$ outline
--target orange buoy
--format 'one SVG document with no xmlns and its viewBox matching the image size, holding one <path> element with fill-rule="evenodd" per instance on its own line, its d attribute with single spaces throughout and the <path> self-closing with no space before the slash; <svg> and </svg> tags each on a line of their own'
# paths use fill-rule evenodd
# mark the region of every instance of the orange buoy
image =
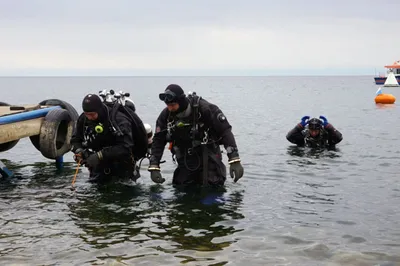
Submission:
<svg viewBox="0 0 400 266">
<path fill-rule="evenodd" d="M 375 103 L 386 104 L 393 104 L 396 100 L 395 96 L 394 96 L 391 94 L 380 94 L 375 97 Z"/>
</svg>

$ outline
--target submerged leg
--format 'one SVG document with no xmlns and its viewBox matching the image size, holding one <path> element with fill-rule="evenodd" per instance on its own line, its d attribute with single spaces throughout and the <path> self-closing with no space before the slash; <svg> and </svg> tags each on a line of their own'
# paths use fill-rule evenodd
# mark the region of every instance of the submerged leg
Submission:
<svg viewBox="0 0 400 266">
<path fill-rule="evenodd" d="M 62 169 L 63 167 L 63 156 L 59 156 L 61 157 L 57 157 L 55 162 L 56 164 L 56 168 L 58 169 Z"/>
<path fill-rule="evenodd" d="M 7 168 L 5 164 L 4 163 L 0 161 L 0 174 L 4 177 L 9 177 L 13 176 L 13 172 Z"/>
</svg>

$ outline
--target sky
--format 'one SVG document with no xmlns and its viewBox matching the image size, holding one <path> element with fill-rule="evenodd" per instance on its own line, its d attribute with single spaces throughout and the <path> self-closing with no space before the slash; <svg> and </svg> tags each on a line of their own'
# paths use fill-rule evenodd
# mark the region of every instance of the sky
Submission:
<svg viewBox="0 0 400 266">
<path fill-rule="evenodd" d="M 121 75 L 125 76 L 146 75 L 373 75 L 386 72 L 383 66 L 400 59 L 400 15 L 400 0 L 394 0 L 248 0 L 86 0 L 0 0 L 0 76 L 30 76 Z"/>
</svg>

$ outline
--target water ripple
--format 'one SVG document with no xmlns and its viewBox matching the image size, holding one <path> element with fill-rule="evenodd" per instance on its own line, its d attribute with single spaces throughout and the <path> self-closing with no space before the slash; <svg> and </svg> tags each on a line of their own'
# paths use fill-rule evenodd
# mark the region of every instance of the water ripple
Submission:
<svg viewBox="0 0 400 266">
<path fill-rule="evenodd" d="M 65 156 L 64 170 L 56 170 L 52 162 L 42 158 L 28 139 L 21 140 L 15 148 L 4 153 L 5 162 L 17 175 L 13 178 L 0 180 L 0 264 L 5 265 L 221 265 L 374 265 L 387 266 L 400 265 L 399 247 L 400 195 L 398 176 L 400 116 L 396 107 L 376 106 L 371 100 L 376 90 L 370 77 L 211 77 L 148 77 L 60 78 L 0 78 L 0 87 L 15 88 L 16 93 L 3 95 L 5 101 L 41 102 L 44 95 L 57 95 L 76 106 L 80 106 L 83 92 L 91 88 L 122 87 L 133 95 L 138 107 L 145 121 L 153 125 L 162 106 L 157 97 L 160 89 L 173 82 L 195 91 L 219 105 L 232 124 L 245 170 L 245 176 L 236 184 L 228 176 L 225 188 L 221 190 L 197 190 L 183 191 L 170 185 L 174 166 L 166 149 L 164 158 L 168 161 L 162 165 L 162 172 L 167 181 L 161 185 L 153 184 L 144 165 L 137 184 L 127 182 L 101 186 L 88 183 L 87 169 L 80 169 L 75 192 L 69 190 L 75 169 L 71 154 Z M 331 123 L 343 133 L 344 139 L 335 150 L 323 151 L 295 147 L 285 139 L 286 133 L 295 126 L 303 115 L 318 116 L 322 113 L 327 116 Z M 357 95 L 357 101 L 347 95 Z M 224 152 L 224 163 L 228 159 Z"/>
</svg>

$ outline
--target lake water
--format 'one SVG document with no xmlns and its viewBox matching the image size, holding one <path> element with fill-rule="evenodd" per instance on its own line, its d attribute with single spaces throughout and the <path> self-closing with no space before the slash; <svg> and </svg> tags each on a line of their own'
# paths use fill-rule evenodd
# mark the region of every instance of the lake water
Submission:
<svg viewBox="0 0 400 266">
<path fill-rule="evenodd" d="M 153 126 L 164 105 L 157 97 L 169 83 L 179 83 L 186 92 L 193 91 L 222 108 L 233 127 L 245 171 L 244 177 L 236 184 L 228 177 L 224 191 L 194 191 L 185 193 L 176 190 L 171 186 L 172 174 L 175 166 L 167 149 L 163 157 L 167 162 L 162 165 L 162 172 L 167 181 L 160 186 L 153 184 L 144 164 L 138 184 L 117 184 L 101 187 L 88 183 L 88 171 L 81 168 L 76 183 L 76 193 L 69 190 L 76 166 L 71 153 L 65 154 L 65 166 L 63 170 L 56 170 L 52 161 L 45 158 L 34 148 L 29 139 L 23 139 L 11 150 L 1 153 L 0 157 L 15 173 L 15 177 L 0 180 L 0 264 L 8 265 L 246 265 L 400 265 L 400 187 L 399 183 L 400 157 L 400 115 L 397 105 L 376 105 L 374 99 L 377 88 L 371 76 L 347 77 L 75 77 L 0 78 L 1 101 L 13 104 L 35 104 L 45 99 L 56 98 L 69 102 L 81 113 L 81 100 L 86 94 L 108 88 L 130 92 L 143 121 Z M 304 115 L 316 116 L 323 115 L 342 133 L 344 138 L 335 151 L 315 152 L 294 147 L 285 137 Z M 400 88 L 383 88 L 384 92 L 400 97 Z"/>
</svg>

